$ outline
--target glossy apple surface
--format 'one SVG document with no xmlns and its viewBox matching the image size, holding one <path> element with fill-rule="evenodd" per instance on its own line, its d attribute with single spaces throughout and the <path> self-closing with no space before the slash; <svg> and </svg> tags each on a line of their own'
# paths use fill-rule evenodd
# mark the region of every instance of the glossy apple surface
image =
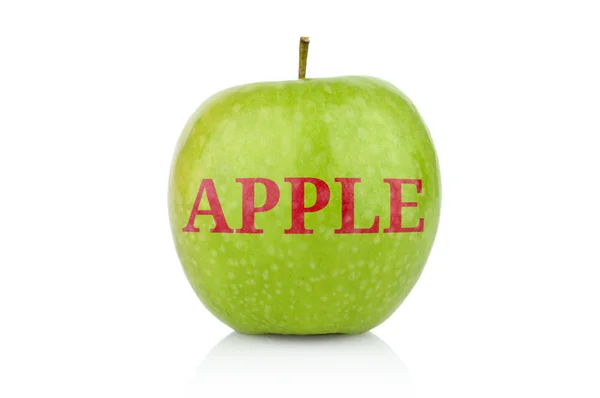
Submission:
<svg viewBox="0 0 600 398">
<path fill-rule="evenodd" d="M 191 117 L 183 131 L 176 148 L 169 181 L 169 214 L 176 250 L 190 284 L 204 305 L 219 319 L 237 331 L 252 334 L 270 333 L 296 334 L 360 333 L 379 325 L 393 313 L 407 296 L 419 278 L 434 242 L 440 211 L 440 179 L 437 157 L 429 132 L 413 104 L 394 86 L 379 79 L 367 77 L 339 77 L 251 84 L 225 90 L 208 99 Z M 242 185 L 237 178 L 265 178 L 275 182 L 280 192 L 278 203 L 269 211 L 255 213 L 255 226 L 264 232 L 259 234 L 210 232 L 216 226 L 212 215 L 198 215 L 192 221 L 198 232 L 185 232 L 203 180 L 212 179 L 228 227 L 235 231 L 242 227 Z M 292 223 L 292 184 L 285 178 L 310 177 L 325 181 L 330 191 L 328 204 L 321 210 L 305 213 L 305 226 L 312 234 L 286 234 Z M 342 227 L 342 184 L 335 178 L 361 178 L 354 186 L 354 227 L 370 229 L 379 216 L 378 232 L 343 234 L 334 232 Z M 423 232 L 384 232 L 390 225 L 392 186 L 383 179 L 420 180 L 421 190 L 419 194 L 416 184 L 402 184 L 401 201 L 417 204 L 400 206 L 402 228 L 413 229 L 423 222 Z M 315 185 L 305 184 L 305 208 L 315 204 L 318 195 Z M 264 205 L 267 198 L 266 186 L 256 183 L 255 208 Z M 198 209 L 213 209 L 204 193 L 199 203 Z"/>
</svg>

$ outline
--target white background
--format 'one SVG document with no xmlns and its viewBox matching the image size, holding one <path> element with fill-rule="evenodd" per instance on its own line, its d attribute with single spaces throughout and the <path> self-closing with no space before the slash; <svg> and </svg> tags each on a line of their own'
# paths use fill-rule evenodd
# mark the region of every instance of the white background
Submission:
<svg viewBox="0 0 600 398">
<path fill-rule="evenodd" d="M 0 15 L 0 397 L 101 397 L 341 396 L 496 397 L 600 397 L 600 288 L 598 160 L 600 65 L 598 9 L 595 1 L 397 1 L 391 2 L 264 1 L 2 1 Z M 166 194 L 169 167 L 176 139 L 188 117 L 205 98 L 224 87 L 257 81 L 294 79 L 296 74 L 298 36 L 311 36 L 308 77 L 366 74 L 390 80 L 413 100 L 431 130 L 441 163 L 444 195 L 440 229 L 431 257 L 417 286 L 393 317 L 369 334 L 352 338 L 289 339 L 251 338 L 233 334 L 206 311 L 189 287 L 177 259 L 168 225 Z"/>
</svg>

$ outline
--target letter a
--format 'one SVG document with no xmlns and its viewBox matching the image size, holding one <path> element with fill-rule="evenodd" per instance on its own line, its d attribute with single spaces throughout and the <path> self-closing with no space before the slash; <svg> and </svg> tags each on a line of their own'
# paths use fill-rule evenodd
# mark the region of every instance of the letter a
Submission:
<svg viewBox="0 0 600 398">
<path fill-rule="evenodd" d="M 189 219 L 187 226 L 182 229 L 183 232 L 199 232 L 199 228 L 194 227 L 194 222 L 197 215 L 211 215 L 215 222 L 215 227 L 210 230 L 211 232 L 220 233 L 233 233 L 233 229 L 228 226 L 218 197 L 214 183 L 212 179 L 203 179 L 200 185 Z M 209 210 L 200 210 L 199 207 L 204 191 L 206 191 L 209 205 Z"/>
</svg>

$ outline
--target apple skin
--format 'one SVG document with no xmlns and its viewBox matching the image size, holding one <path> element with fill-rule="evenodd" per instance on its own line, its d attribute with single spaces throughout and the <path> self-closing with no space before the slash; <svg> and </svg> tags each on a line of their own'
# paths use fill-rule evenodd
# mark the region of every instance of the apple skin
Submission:
<svg viewBox="0 0 600 398">
<path fill-rule="evenodd" d="M 171 168 L 168 194 L 170 222 L 177 253 L 190 284 L 206 308 L 223 322 L 238 332 L 249 334 L 353 334 L 368 331 L 388 318 L 406 298 L 420 276 L 433 244 L 439 220 L 441 191 L 438 161 L 431 137 L 417 110 L 407 97 L 391 84 L 373 77 L 347 76 L 343 77 L 257 83 L 231 88 L 216 94 L 201 105 L 188 121 L 177 144 Z M 200 232 L 184 232 L 202 180 L 212 178 L 229 227 L 236 229 L 242 226 L 242 187 L 235 178 L 269 178 L 278 184 L 281 194 L 279 202 L 272 210 L 256 214 L 256 227 L 264 230 L 263 234 L 211 233 L 216 221 L 209 215 L 197 215 L 194 225 Z M 326 181 L 331 191 L 330 202 L 323 210 L 305 215 L 306 227 L 315 231 L 312 235 L 283 234 L 291 225 L 291 184 L 283 180 L 287 177 L 315 177 Z M 383 233 L 390 224 L 390 185 L 383 182 L 384 178 L 422 179 L 422 190 L 419 195 L 413 185 L 403 185 L 402 198 L 403 202 L 418 202 L 418 207 L 402 207 L 402 226 L 413 227 L 424 218 L 424 232 Z M 333 180 L 337 177 L 362 178 L 355 186 L 355 225 L 361 228 L 372 227 L 375 216 L 380 216 L 379 233 L 366 234 L 334 234 L 341 225 L 341 185 Z M 266 191 L 264 185 L 256 184 L 256 208 L 266 202 Z M 314 186 L 306 184 L 306 207 L 316 202 L 316 192 Z M 204 194 L 199 209 L 209 209 L 207 200 Z"/>
</svg>

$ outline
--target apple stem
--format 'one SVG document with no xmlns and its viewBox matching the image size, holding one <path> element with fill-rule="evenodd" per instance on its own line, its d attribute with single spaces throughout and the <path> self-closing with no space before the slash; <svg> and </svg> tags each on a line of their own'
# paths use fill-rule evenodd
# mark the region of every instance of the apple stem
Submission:
<svg viewBox="0 0 600 398">
<path fill-rule="evenodd" d="M 308 37 L 304 36 L 300 38 L 299 53 L 299 64 L 298 79 L 304 79 L 306 75 L 307 58 L 308 54 L 309 42 L 310 42 Z"/>
</svg>

